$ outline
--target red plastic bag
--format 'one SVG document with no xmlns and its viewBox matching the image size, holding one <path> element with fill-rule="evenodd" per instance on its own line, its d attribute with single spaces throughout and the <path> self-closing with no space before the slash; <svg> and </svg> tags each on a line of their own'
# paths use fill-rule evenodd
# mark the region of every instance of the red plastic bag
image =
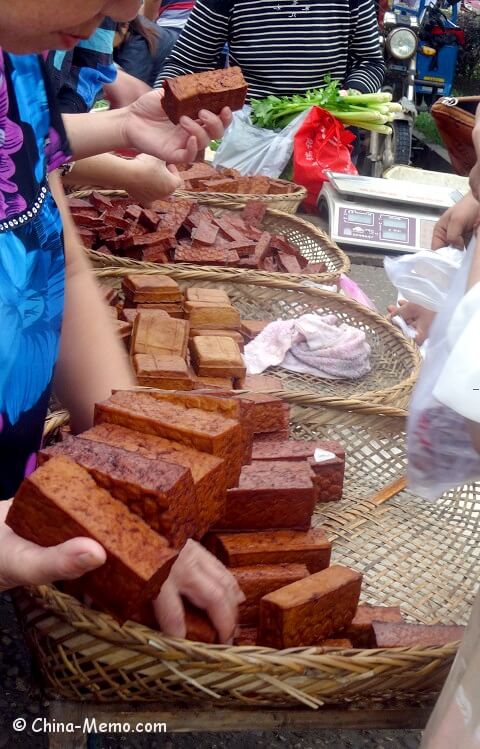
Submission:
<svg viewBox="0 0 480 749">
<path fill-rule="evenodd" d="M 305 206 L 316 208 L 318 197 L 324 183 L 327 179 L 325 172 L 330 170 L 335 172 L 349 174 L 357 174 L 357 170 L 351 160 L 352 144 L 355 139 L 355 135 L 346 129 L 343 124 L 326 111 L 318 107 L 313 107 L 294 137 L 294 182 L 307 188 L 308 194 L 304 202 Z"/>
</svg>

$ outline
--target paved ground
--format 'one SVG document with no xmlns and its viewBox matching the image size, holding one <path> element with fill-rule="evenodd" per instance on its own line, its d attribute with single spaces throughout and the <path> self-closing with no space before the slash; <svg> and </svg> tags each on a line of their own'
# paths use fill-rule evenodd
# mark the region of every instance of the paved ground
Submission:
<svg viewBox="0 0 480 749">
<path fill-rule="evenodd" d="M 306 732 L 285 732 L 263 733 L 247 731 L 240 734 L 229 733 L 193 735 L 172 735 L 164 737 L 146 737 L 133 739 L 124 737 L 104 737 L 95 741 L 95 749 L 149 749 L 156 746 L 165 749 L 265 749 L 353 749 L 416 749 L 419 744 L 419 731 L 345 731 L 339 726 L 338 731 Z M 6 596 L 0 598 L 0 749 L 45 749 L 48 745 L 46 734 L 15 733 L 12 728 L 12 721 L 18 717 L 25 717 L 28 725 L 45 712 L 38 692 L 33 688 L 29 660 L 16 625 L 13 611 Z M 353 263 L 351 276 L 376 303 L 379 311 L 384 312 L 388 303 L 393 299 L 393 292 L 382 269 L 365 263 L 379 260 L 374 257 L 361 264 Z"/>
</svg>

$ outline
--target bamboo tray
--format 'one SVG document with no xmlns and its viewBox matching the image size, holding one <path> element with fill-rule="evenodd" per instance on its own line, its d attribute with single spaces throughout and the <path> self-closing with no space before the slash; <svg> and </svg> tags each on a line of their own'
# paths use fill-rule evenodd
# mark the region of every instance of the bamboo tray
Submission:
<svg viewBox="0 0 480 749">
<path fill-rule="evenodd" d="M 245 278 L 247 283 L 267 284 L 273 286 L 287 282 L 295 284 L 304 282 L 337 286 L 341 275 L 349 273 L 350 261 L 347 255 L 331 240 L 329 236 L 311 223 L 291 214 L 269 208 L 261 225 L 264 230 L 282 234 L 295 245 L 309 262 L 324 262 L 327 268 L 326 272 L 315 274 L 293 274 L 252 270 L 240 268 L 215 266 L 205 266 L 190 264 L 158 264 L 144 262 L 87 250 L 94 267 L 119 267 L 128 268 L 132 272 L 137 269 L 165 268 L 169 271 L 175 268 L 202 269 L 210 273 L 212 279 L 225 280 Z M 126 192 L 98 190 L 101 194 L 112 197 L 125 197 Z M 90 189 L 71 193 L 70 197 L 87 198 L 93 191 Z M 244 206 L 237 201 L 227 207 L 231 210 L 242 210 Z M 215 213 L 221 213 L 222 207 L 211 206 Z"/>
<path fill-rule="evenodd" d="M 211 646 L 170 638 L 131 622 L 121 627 L 109 617 L 93 611 L 50 586 L 15 590 L 14 599 L 29 643 L 37 661 L 48 693 L 73 701 L 204 703 L 211 706 L 314 707 L 331 704 L 348 705 L 372 697 L 382 705 L 400 699 L 438 693 L 455 656 L 456 644 L 443 647 L 329 651 L 313 647 L 277 651 L 260 647 Z M 347 458 L 344 495 L 341 502 L 317 506 L 313 523 L 322 526 L 334 543 L 333 561 L 352 566 L 364 574 L 362 601 L 374 604 L 401 605 L 406 620 L 428 623 L 466 623 L 480 572 L 480 484 L 450 491 L 435 505 L 423 502 L 404 489 L 405 454 L 403 417 L 397 416 L 367 415 L 336 408 L 326 410 L 293 408 L 291 430 L 295 439 L 326 437 L 340 440 L 346 446 Z M 57 427 L 65 417 L 53 415 L 48 430 Z"/>
<path fill-rule="evenodd" d="M 371 349 L 371 372 L 357 380 L 333 380 L 289 372 L 278 367 L 267 370 L 281 380 L 284 388 L 283 395 L 291 404 L 325 406 L 331 404 L 342 405 L 354 408 L 368 408 L 368 404 L 406 408 L 420 367 L 420 358 L 417 347 L 404 337 L 402 333 L 382 316 L 349 299 L 335 293 L 285 284 L 273 287 L 252 285 L 242 276 L 235 282 L 212 276 L 211 269 L 192 269 L 181 266 L 162 266 L 151 269 L 141 269 L 142 274 L 165 274 L 177 280 L 182 289 L 192 285 L 210 287 L 215 280 L 215 288 L 224 288 L 244 319 L 288 319 L 313 312 L 320 315 L 333 313 L 344 322 L 364 331 Z M 101 283 L 119 288 L 123 277 L 140 269 L 124 268 L 106 268 L 94 272 Z"/>
<path fill-rule="evenodd" d="M 252 200 L 259 201 L 265 203 L 269 208 L 292 214 L 296 213 L 301 203 L 307 195 L 307 189 L 299 185 L 295 185 L 295 191 L 276 194 L 268 194 L 264 195 L 220 192 L 194 191 L 179 189 L 174 192 L 176 197 L 192 199 L 206 205 L 230 208 L 234 205 L 242 204 L 243 205 Z M 285 183 L 288 184 L 285 180 L 277 180 Z"/>
</svg>

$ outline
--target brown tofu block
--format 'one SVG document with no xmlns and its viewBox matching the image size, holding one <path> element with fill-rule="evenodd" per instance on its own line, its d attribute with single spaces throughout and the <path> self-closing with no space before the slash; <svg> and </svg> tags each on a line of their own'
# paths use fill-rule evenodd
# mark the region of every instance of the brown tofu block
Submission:
<svg viewBox="0 0 480 749">
<path fill-rule="evenodd" d="M 249 192 L 252 194 L 263 195 L 268 194 L 269 190 L 270 183 L 270 179 L 268 177 L 261 175 L 257 175 L 250 178 Z"/>
<path fill-rule="evenodd" d="M 89 229 L 84 228 L 80 227 L 77 231 L 83 246 L 89 249 L 93 248 L 96 241 L 96 236 L 97 238 L 96 232 Z"/>
<path fill-rule="evenodd" d="M 338 455 L 344 457 L 345 453 L 340 443 L 332 441 L 314 440 L 288 440 L 282 443 L 274 442 L 270 443 L 266 442 L 256 445 L 253 452 L 253 460 L 282 460 L 303 461 L 312 459 L 317 450 L 332 452 L 336 456 Z M 316 463 L 316 466 L 321 467 L 323 463 Z"/>
<path fill-rule="evenodd" d="M 138 205 L 131 205 L 126 208 L 124 215 L 125 218 L 133 221 L 137 221 L 142 213 L 143 209 Z"/>
<path fill-rule="evenodd" d="M 352 622 L 348 626 L 341 634 L 351 640 L 355 648 L 368 648 L 375 647 L 375 641 L 373 627 L 373 622 L 396 623 L 401 623 L 403 620 L 399 606 L 388 607 L 374 606 L 363 604 L 358 607 Z"/>
<path fill-rule="evenodd" d="M 203 191 L 212 192 L 223 192 L 232 194 L 236 194 L 238 191 L 238 182 L 231 178 L 218 178 L 214 179 L 203 180 L 198 183 L 198 189 Z"/>
<path fill-rule="evenodd" d="M 318 647 L 326 648 L 343 649 L 349 649 L 353 648 L 352 642 L 346 638 L 330 638 L 322 640 L 318 643 Z"/>
<path fill-rule="evenodd" d="M 332 459 L 318 462 L 313 458 L 309 459 L 313 474 L 313 481 L 315 488 L 317 502 L 322 503 L 342 500 L 345 466 L 345 457 L 336 457 Z"/>
<path fill-rule="evenodd" d="M 234 65 L 233 67 L 194 74 L 190 74 L 168 79 L 163 82 L 163 86 L 165 93 L 162 105 L 168 117 L 174 124 L 178 123 L 182 114 L 197 120 L 199 111 L 204 108 L 218 115 L 224 107 L 228 106 L 234 111 L 242 108 L 244 103 L 248 88 L 240 68 Z"/>
<path fill-rule="evenodd" d="M 123 308 L 119 315 L 119 319 L 130 324 L 133 328 L 133 324 L 138 312 L 136 309 Z M 165 315 L 166 317 L 166 312 Z"/>
<path fill-rule="evenodd" d="M 138 384 L 144 386 L 169 390 L 193 390 L 193 380 L 191 377 L 185 360 L 178 356 L 166 356 L 151 354 L 138 354 L 133 356 L 133 365 Z"/>
<path fill-rule="evenodd" d="M 270 321 L 262 320 L 241 320 L 241 332 L 247 340 L 251 340 L 253 339 L 266 328 Z"/>
<path fill-rule="evenodd" d="M 142 275 L 129 275 L 124 278 L 122 282 L 122 288 L 125 294 L 135 303 L 152 303 L 181 302 L 183 298 L 177 282 L 169 277 L 161 275 Z"/>
<path fill-rule="evenodd" d="M 288 405 L 283 403 L 279 398 L 261 393 L 249 393 L 241 396 L 254 403 L 255 407 L 253 413 L 253 427 L 254 434 L 288 430 L 289 418 L 290 409 Z"/>
<path fill-rule="evenodd" d="M 335 565 L 298 582 L 294 583 L 264 597 L 260 604 L 259 644 L 277 648 L 283 648 L 307 646 L 333 635 L 352 621 L 358 604 L 362 580 L 362 575 L 346 567 Z"/>
<path fill-rule="evenodd" d="M 185 300 L 188 302 L 212 303 L 221 306 L 229 307 L 231 304 L 228 294 L 224 291 L 220 289 L 214 289 L 199 287 L 189 287 L 185 293 Z"/>
<path fill-rule="evenodd" d="M 257 266 L 261 267 L 265 260 L 271 252 L 271 241 L 272 237 L 268 232 L 264 232 L 260 237 L 257 242 L 255 246 L 254 253 L 254 259 Z"/>
<path fill-rule="evenodd" d="M 295 274 L 299 274 L 302 272 L 302 268 L 300 264 L 297 259 L 293 256 L 285 253 L 278 253 L 278 259 L 280 270 L 288 273 Z"/>
<path fill-rule="evenodd" d="M 321 274 L 326 273 L 328 269 L 326 264 L 322 262 L 320 263 L 313 263 L 309 262 L 302 270 L 302 273 L 307 274 Z"/>
<path fill-rule="evenodd" d="M 217 237 L 219 229 L 215 225 L 211 224 L 206 221 L 200 221 L 198 227 L 194 228 L 191 233 L 191 239 L 206 245 L 213 245 Z"/>
<path fill-rule="evenodd" d="M 255 646 L 257 639 L 257 627 L 240 626 L 237 631 L 237 633 L 234 638 L 233 644 L 236 646 Z"/>
<path fill-rule="evenodd" d="M 279 392 L 283 391 L 283 383 L 279 378 L 272 375 L 247 375 L 244 379 L 242 385 L 243 385 L 243 389 L 259 393 L 264 393 Z"/>
<path fill-rule="evenodd" d="M 226 250 L 222 248 L 211 246 L 187 244 L 181 241 L 175 249 L 175 255 L 174 259 L 176 263 L 187 263 L 209 265 L 227 265 L 228 261 Z"/>
<path fill-rule="evenodd" d="M 196 337 L 208 335 L 209 337 L 213 336 L 218 337 L 227 337 L 234 340 L 243 354 L 244 349 L 244 343 L 242 335 L 238 331 L 225 329 L 220 330 L 196 328 L 190 328 L 189 339 L 191 340 Z"/>
<path fill-rule="evenodd" d="M 372 647 L 377 648 L 410 647 L 440 647 L 462 640 L 466 628 L 458 625 L 426 625 L 403 623 L 372 622 L 374 637 Z"/>
<path fill-rule="evenodd" d="M 248 226 L 250 225 L 256 228 L 260 227 L 266 213 L 267 207 L 263 201 L 251 200 L 246 203 L 241 215 L 243 222 Z"/>
<path fill-rule="evenodd" d="M 194 408 L 219 414 L 240 423 L 242 431 L 242 447 L 241 464 L 247 464 L 251 462 L 253 443 L 253 434 L 251 430 L 251 415 L 252 407 L 250 402 L 242 399 L 230 397 L 229 392 L 219 394 L 205 393 L 152 393 L 153 397 L 190 408 Z M 232 473 L 232 486 L 236 486 L 240 477 L 240 471 L 237 475 Z"/>
<path fill-rule="evenodd" d="M 239 607 L 239 624 L 252 626 L 258 623 L 260 601 L 265 595 L 304 578 L 308 577 L 308 570 L 304 564 L 289 564 L 283 563 L 274 565 L 258 565 L 233 568 L 230 571 L 234 576 L 246 599 Z"/>
<path fill-rule="evenodd" d="M 100 543 L 106 551 L 107 559 L 101 567 L 83 576 L 81 582 L 83 593 L 89 596 L 95 605 L 122 621 L 127 619 L 147 601 L 155 598 L 168 575 L 177 555 L 168 545 L 166 540 L 151 529 L 122 503 L 113 498 L 107 491 L 99 487 L 87 471 L 66 457 L 56 457 L 40 468 L 22 483 L 7 516 L 6 524 L 23 538 L 45 547 L 59 544 L 76 537 L 90 537 Z"/>
<path fill-rule="evenodd" d="M 152 460 L 159 460 L 189 469 L 192 474 L 196 496 L 198 528 L 194 538 L 202 538 L 224 513 L 227 487 L 227 467 L 224 461 L 211 455 L 185 446 L 173 441 L 148 434 L 143 434 L 123 427 L 105 423 L 94 427 L 82 434 L 82 438 L 115 446 Z"/>
<path fill-rule="evenodd" d="M 185 180 L 190 181 L 193 187 L 200 180 L 208 179 L 216 177 L 218 174 L 215 168 L 209 164 L 199 162 L 189 166 L 185 169 L 179 169 L 179 173 L 182 179 Z"/>
<path fill-rule="evenodd" d="M 106 196 L 96 191 L 91 194 L 89 199 L 91 204 L 96 208 L 101 211 L 109 210 L 113 208 L 113 205 L 110 199 Z"/>
<path fill-rule="evenodd" d="M 109 400 L 95 406 L 95 424 L 111 423 L 179 442 L 179 443 L 227 460 L 230 475 L 236 476 L 241 469 L 243 452 L 242 440 L 243 434 L 240 423 L 216 413 L 209 412 L 195 408 L 190 408 L 154 398 L 151 393 L 124 391 L 115 393 Z"/>
<path fill-rule="evenodd" d="M 165 319 L 163 315 L 157 318 L 151 310 L 146 316 L 141 310 L 133 323 L 131 354 L 157 354 L 178 356 L 185 359 L 188 347 L 189 325 L 187 321 L 171 318 Z"/>
<path fill-rule="evenodd" d="M 183 603 L 185 611 L 186 635 L 185 639 L 196 642 L 201 642 L 209 644 L 217 644 L 219 640 L 218 634 L 214 626 L 210 620 L 206 612 L 198 608 L 184 598 Z"/>
<path fill-rule="evenodd" d="M 240 378 L 245 376 L 246 370 L 238 344 L 232 338 L 228 337 L 212 336 L 205 335 L 193 338 L 191 342 L 190 349 L 192 361 L 196 372 L 199 376 L 212 376 Z"/>
<path fill-rule="evenodd" d="M 196 531 L 198 526 L 195 491 L 191 474 L 187 468 L 158 460 L 152 460 L 129 452 L 121 448 L 99 443 L 93 443 L 81 438 L 70 437 L 60 444 L 39 452 L 39 464 L 43 464 L 52 458 L 63 455 L 69 458 L 87 470 L 98 485 L 109 491 L 111 495 L 125 504 L 129 510 L 139 516 L 154 530 L 165 537 L 174 548 L 181 548 Z"/>
<path fill-rule="evenodd" d="M 245 533 L 210 533 L 203 542 L 207 549 L 213 553 L 226 567 L 239 567 L 263 564 L 268 565 L 284 563 L 306 565 L 310 574 L 321 571 L 329 566 L 331 554 L 331 544 L 322 530 L 313 528 L 306 531 L 283 530 Z"/>
<path fill-rule="evenodd" d="M 249 465 L 243 466 L 238 487 L 228 491 L 225 516 L 217 525 L 216 530 L 244 531 L 286 529 L 307 530 L 310 526 L 315 503 L 315 497 L 311 474 L 307 464 L 282 462 L 257 461 Z"/>
<path fill-rule="evenodd" d="M 206 388 L 213 388 L 223 390 L 233 390 L 233 378 L 211 377 L 199 377 L 194 374 L 194 390 L 202 390 Z"/>
<path fill-rule="evenodd" d="M 262 434 L 254 434 L 254 445 L 264 442 L 271 442 L 273 441 L 278 442 L 282 442 L 289 439 L 290 434 L 288 429 Z"/>
</svg>

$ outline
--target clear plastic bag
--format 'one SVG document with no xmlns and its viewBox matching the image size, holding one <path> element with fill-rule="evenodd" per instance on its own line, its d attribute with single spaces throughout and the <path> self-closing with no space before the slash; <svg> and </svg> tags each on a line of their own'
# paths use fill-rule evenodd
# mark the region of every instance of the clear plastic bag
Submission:
<svg viewBox="0 0 480 749">
<path fill-rule="evenodd" d="M 480 454 L 475 448 L 472 438 L 473 422 L 480 423 L 480 283 L 475 284 L 467 293 L 470 272 L 476 249 L 473 241 L 463 257 L 462 264 L 454 276 L 448 294 L 433 323 L 423 366 L 410 404 L 408 424 L 408 485 L 411 490 L 430 501 L 436 499 L 448 489 L 480 479 Z"/>
<path fill-rule="evenodd" d="M 467 629 L 447 680 L 424 733 L 421 749 L 451 749 L 455 746 L 459 749 L 480 749 L 480 693 L 478 681 L 480 670 L 480 595 L 478 592 Z"/>
<path fill-rule="evenodd" d="M 424 250 L 396 258 L 385 257 L 384 262 L 385 271 L 390 281 L 400 293 L 404 299 L 416 303 L 429 310 L 436 311 L 440 308 L 445 299 L 455 274 L 462 262 L 463 252 L 450 247 L 446 247 L 436 251 Z"/>
<path fill-rule="evenodd" d="M 243 109 L 233 114 L 233 120 L 215 154 L 214 165 L 225 168 L 235 168 L 243 175 L 261 175 L 273 178 L 278 178 L 286 167 L 293 153 L 294 136 L 296 131 L 310 110 L 303 112 L 281 131 L 275 131 L 259 127 L 253 124 L 250 116 L 251 108 L 247 105 Z"/>
</svg>

